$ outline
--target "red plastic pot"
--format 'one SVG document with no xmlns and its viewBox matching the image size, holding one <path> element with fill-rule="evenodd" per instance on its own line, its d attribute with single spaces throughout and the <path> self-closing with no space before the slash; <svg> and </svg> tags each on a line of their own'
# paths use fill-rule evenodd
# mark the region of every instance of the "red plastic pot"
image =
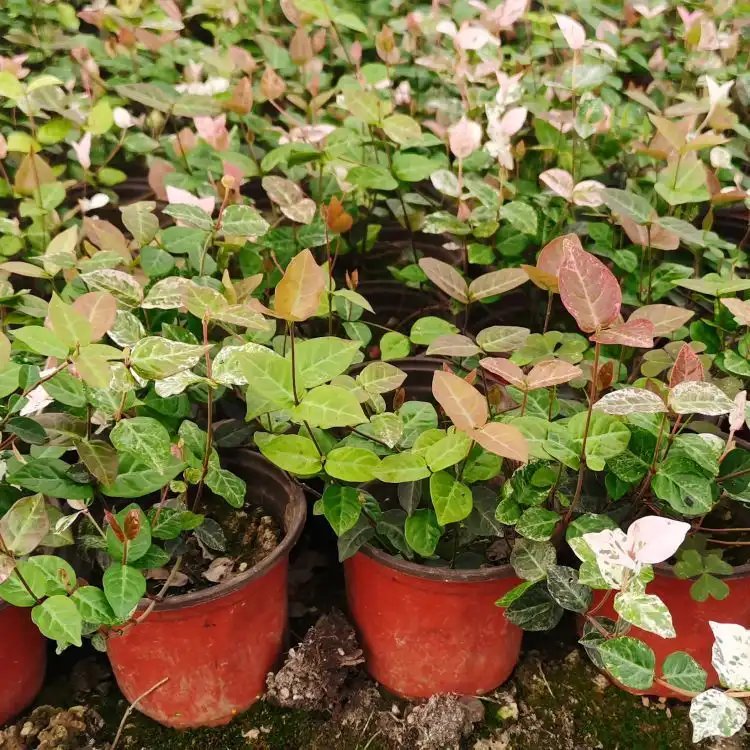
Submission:
<svg viewBox="0 0 750 750">
<path fill-rule="evenodd" d="M 506 620 L 503 610 L 495 606 L 495 601 L 520 582 L 509 565 L 476 570 L 454 570 L 424 566 L 393 557 L 368 545 L 344 563 L 349 610 L 358 632 L 370 674 L 391 692 L 406 698 L 424 698 L 440 693 L 475 695 L 489 692 L 508 679 L 518 660 L 523 631 Z"/>
<path fill-rule="evenodd" d="M 274 667 L 284 645 L 287 623 L 287 587 L 288 557 L 302 530 L 306 514 L 306 503 L 303 493 L 287 476 L 259 455 L 249 451 L 239 450 L 223 464 L 247 480 L 251 501 L 260 505 L 279 521 L 285 533 L 280 545 L 260 563 L 232 580 L 198 592 L 169 597 L 158 605 L 143 621 L 108 639 L 108 653 L 118 685 L 128 701 L 133 702 L 166 677 L 169 681 L 139 702 L 138 709 L 161 724 L 175 728 L 222 725 L 250 707 L 263 693 L 267 673 Z"/>
<path fill-rule="evenodd" d="M 47 652 L 45 639 L 31 620 L 29 609 L 14 607 L 0 602 L 0 726 L 10 721 L 33 701 L 43 684 L 45 673 Z"/>
<path fill-rule="evenodd" d="M 690 595 L 691 580 L 678 579 L 669 566 L 655 566 L 655 579 L 647 586 L 647 593 L 659 596 L 671 612 L 676 635 L 675 639 L 667 639 L 634 627 L 629 630 L 628 635 L 639 638 L 652 648 L 656 657 L 656 672 L 658 677 L 661 673 L 661 666 L 668 655 L 676 651 L 684 651 L 691 655 L 708 673 L 708 687 L 719 685 L 718 677 L 711 664 L 711 656 L 714 639 L 708 621 L 739 624 L 750 628 L 750 564 L 736 568 L 734 575 L 723 578 L 731 591 L 726 599 L 719 601 L 711 598 L 704 602 L 697 602 Z M 595 614 L 613 618 L 617 617 L 613 607 L 614 596 L 610 595 L 602 606 L 597 608 L 604 598 L 605 592 L 595 592 L 592 610 L 596 610 Z M 652 687 L 644 691 L 625 689 L 634 694 L 674 698 L 685 698 L 656 682 Z"/>
</svg>

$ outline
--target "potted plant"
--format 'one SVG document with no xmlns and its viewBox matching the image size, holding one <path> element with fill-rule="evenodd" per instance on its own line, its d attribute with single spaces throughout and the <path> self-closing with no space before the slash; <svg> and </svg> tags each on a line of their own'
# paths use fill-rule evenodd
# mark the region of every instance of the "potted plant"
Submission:
<svg viewBox="0 0 750 750">
<path fill-rule="evenodd" d="M 280 653 L 286 630 L 286 576 L 288 555 L 304 524 L 305 506 L 300 490 L 259 456 L 240 449 L 221 461 L 217 450 L 222 444 L 215 416 L 227 383 L 222 370 L 232 338 L 241 342 L 248 331 L 267 337 L 269 325 L 248 301 L 250 284 L 236 286 L 225 272 L 223 283 L 206 275 L 194 278 L 187 264 L 183 276 L 164 276 L 167 263 L 145 264 L 150 277 L 142 278 L 109 265 L 86 271 L 86 258 L 78 258 L 79 232 L 73 226 L 56 235 L 44 253 L 8 270 L 54 278 L 61 268 L 50 260 L 65 255 L 69 282 L 47 304 L 25 305 L 26 292 L 10 297 L 4 351 L 6 458 L 4 496 L 15 500 L 3 517 L 3 579 L 0 598 L 16 606 L 31 607 L 31 616 L 41 632 L 63 648 L 89 636 L 107 650 L 123 693 L 133 701 L 164 680 L 178 680 L 182 688 L 153 690 L 138 704 L 141 710 L 165 724 L 181 727 L 225 723 L 261 696 L 266 674 Z M 223 205 L 216 220 L 195 204 L 177 202 L 164 209 L 181 224 L 182 236 L 200 235 L 207 249 L 197 266 L 208 269 L 209 237 L 226 250 L 251 233 L 261 234 L 267 226 L 249 206 Z M 124 223 L 134 229 L 130 259 L 147 257 L 149 249 L 167 255 L 169 229 L 161 230 L 151 204 L 140 203 L 123 210 Z M 76 569 L 64 558 L 46 554 L 48 546 L 72 542 L 72 533 L 91 562 Z M 178 663 L 172 661 L 163 639 L 184 643 Z"/>
</svg>

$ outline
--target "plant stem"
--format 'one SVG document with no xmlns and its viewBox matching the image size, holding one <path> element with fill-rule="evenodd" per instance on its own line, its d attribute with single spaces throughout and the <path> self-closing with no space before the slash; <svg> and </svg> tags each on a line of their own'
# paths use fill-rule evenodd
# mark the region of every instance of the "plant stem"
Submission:
<svg viewBox="0 0 750 750">
<path fill-rule="evenodd" d="M 592 413 L 597 394 L 597 388 L 598 370 L 601 344 L 595 342 L 594 359 L 589 396 L 589 401 L 581 448 L 579 470 L 577 484 L 573 499 L 563 521 L 563 528 L 567 528 L 573 513 L 581 497 L 586 466 L 585 454 Z"/>
</svg>

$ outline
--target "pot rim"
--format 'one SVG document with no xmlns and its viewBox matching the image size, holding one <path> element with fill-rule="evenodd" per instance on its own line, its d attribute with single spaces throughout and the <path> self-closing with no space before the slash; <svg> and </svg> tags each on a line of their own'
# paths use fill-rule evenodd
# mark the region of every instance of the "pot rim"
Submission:
<svg viewBox="0 0 750 750">
<path fill-rule="evenodd" d="M 511 565 L 507 564 L 478 569 L 460 570 L 443 567 L 433 567 L 422 565 L 398 558 L 369 544 L 364 544 L 358 552 L 390 568 L 419 579 L 448 583 L 472 583 L 489 582 L 517 576 Z"/>
<path fill-rule="evenodd" d="M 289 518 L 289 528 L 284 529 L 285 533 L 279 545 L 268 555 L 259 562 L 231 580 L 197 591 L 175 595 L 168 595 L 154 606 L 153 612 L 171 611 L 195 606 L 217 600 L 244 587 L 251 582 L 262 577 L 272 568 L 288 555 L 297 542 L 304 528 L 307 512 L 307 503 L 303 492 L 299 486 L 291 480 L 287 474 L 279 469 L 257 452 L 244 448 L 233 449 L 232 463 L 250 460 L 250 475 L 254 465 L 263 464 L 270 473 L 274 474 L 279 483 L 286 486 L 288 499 L 285 508 L 291 507 L 291 513 L 286 514 L 284 519 Z M 136 611 L 141 610 L 151 605 L 153 600 L 146 598 L 141 599 Z"/>
</svg>

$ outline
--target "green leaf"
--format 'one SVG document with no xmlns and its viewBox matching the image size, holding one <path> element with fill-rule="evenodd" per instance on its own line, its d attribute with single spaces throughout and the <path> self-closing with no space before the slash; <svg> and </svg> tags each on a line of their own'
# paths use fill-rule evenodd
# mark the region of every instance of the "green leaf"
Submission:
<svg viewBox="0 0 750 750">
<path fill-rule="evenodd" d="M 207 486 L 216 494 L 222 497 L 234 508 L 240 508 L 244 507 L 247 490 L 245 481 L 231 472 L 227 470 L 210 466 L 206 475 L 205 481 Z"/>
<path fill-rule="evenodd" d="M 392 106 L 390 102 L 382 99 L 373 91 L 364 91 L 358 87 L 345 92 L 344 97 L 344 106 L 354 117 L 369 125 L 376 125 L 380 123 L 384 116 L 388 115 Z M 351 171 L 346 179 L 352 182 Z M 361 169 L 375 169 L 365 167 Z"/>
<path fill-rule="evenodd" d="M 510 563 L 519 577 L 525 580 L 535 581 L 545 578 L 549 569 L 556 563 L 556 550 L 549 542 L 538 542 L 523 538 L 518 538 L 515 543 L 510 558 Z"/>
<path fill-rule="evenodd" d="M 153 201 L 139 201 L 121 208 L 121 212 L 122 222 L 127 230 L 131 233 L 138 246 L 142 248 L 153 240 L 159 229 L 159 221 L 157 217 L 153 212 L 157 204 Z"/>
<path fill-rule="evenodd" d="M 103 440 L 80 440 L 75 443 L 80 457 L 89 472 L 102 484 L 111 484 L 116 480 L 118 472 L 118 457 L 114 448 Z"/>
<path fill-rule="evenodd" d="M 565 609 L 580 613 L 587 613 L 592 601 L 593 593 L 591 589 L 579 582 L 578 573 L 575 569 L 564 566 L 554 565 L 547 570 L 547 585 L 549 593 L 558 604 Z"/>
<path fill-rule="evenodd" d="M 466 433 L 456 431 L 446 435 L 428 447 L 424 453 L 424 457 L 431 471 L 437 472 L 454 465 L 466 458 L 472 445 L 472 440 Z"/>
<path fill-rule="evenodd" d="M 528 631 L 546 631 L 557 625 L 563 614 L 563 610 L 551 596 L 544 582 L 540 581 L 530 586 L 511 602 L 505 611 L 506 618 L 512 623 Z"/>
<path fill-rule="evenodd" d="M 110 436 L 112 443 L 119 452 L 131 453 L 143 463 L 155 469 L 160 470 L 172 460 L 170 435 L 165 427 L 156 419 L 149 417 L 135 417 L 133 418 L 120 420 L 111 431 Z"/>
<path fill-rule="evenodd" d="M 448 472 L 440 471 L 430 476 L 430 492 L 438 523 L 442 526 L 465 519 L 472 512 L 473 502 L 471 491 L 468 486 L 454 479 Z"/>
<path fill-rule="evenodd" d="M 127 498 L 136 498 L 145 496 L 160 489 L 170 482 L 177 474 L 185 468 L 185 463 L 173 457 L 170 463 L 165 465 L 160 469 L 155 469 L 141 462 L 140 456 L 136 458 L 131 454 L 123 454 L 120 461 L 118 477 L 110 484 L 102 485 L 100 489 L 103 494 L 110 497 Z"/>
<path fill-rule="evenodd" d="M 298 381 L 306 388 L 313 388 L 328 382 L 333 378 L 345 372 L 354 360 L 359 350 L 357 342 L 349 341 L 335 337 L 325 336 L 304 341 L 297 343 L 295 347 L 295 363 Z M 291 353 L 287 356 L 291 361 Z"/>
<path fill-rule="evenodd" d="M 407 182 L 418 182 L 427 179 L 439 166 L 439 164 L 427 157 L 414 153 L 398 151 L 393 157 L 393 173 L 397 179 Z"/>
<path fill-rule="evenodd" d="M 540 507 L 533 507 L 525 510 L 524 511 L 516 524 L 516 530 L 521 536 L 534 541 L 542 542 L 548 540 L 552 535 L 560 519 L 559 515 L 553 511 Z"/>
<path fill-rule="evenodd" d="M 614 188 L 606 188 L 599 193 L 609 209 L 618 215 L 628 217 L 640 225 L 645 225 L 650 223 L 657 218 L 656 213 L 647 200 L 639 195 L 627 191 Z"/>
<path fill-rule="evenodd" d="M 518 201 L 512 201 L 503 205 L 500 209 L 500 217 L 506 221 L 517 230 L 525 234 L 536 236 L 538 229 L 538 219 L 536 211 L 528 204 Z"/>
<path fill-rule="evenodd" d="M 25 326 L 13 331 L 14 338 L 21 342 L 33 352 L 46 356 L 50 356 L 62 359 L 67 358 L 70 348 L 51 330 L 47 328 L 39 326 Z"/>
<path fill-rule="evenodd" d="M 204 354 L 204 346 L 189 344 L 156 336 L 151 336 L 142 339 L 134 346 L 131 352 L 131 364 L 141 377 L 149 379 L 160 380 L 195 366 Z"/>
<path fill-rule="evenodd" d="M 44 385 L 45 390 L 51 398 L 60 403 L 70 407 L 79 408 L 85 407 L 87 402 L 85 390 L 82 381 L 72 375 L 67 371 L 62 371 L 46 382 Z"/>
<path fill-rule="evenodd" d="M 320 471 L 322 466 L 321 457 L 315 445 L 311 439 L 300 435 L 274 435 L 256 432 L 254 436 L 255 441 L 262 454 L 280 468 L 291 473 L 307 476 L 313 475 Z"/>
<path fill-rule="evenodd" d="M 647 644 L 633 637 L 624 636 L 605 641 L 598 646 L 598 651 L 602 658 L 605 667 L 616 680 L 629 688 L 637 690 L 647 690 L 652 686 L 654 678 L 655 658 L 654 652 Z"/>
<path fill-rule="evenodd" d="M 358 521 L 362 510 L 362 505 L 359 500 L 359 494 L 356 488 L 336 485 L 329 485 L 325 490 L 321 499 L 323 514 L 329 522 L 335 533 L 339 536 L 354 528 Z"/>
<path fill-rule="evenodd" d="M 114 613 L 102 590 L 94 586 L 82 586 L 75 591 L 70 597 L 77 607 L 83 622 L 92 625 L 113 625 L 116 621 Z"/>
<path fill-rule="evenodd" d="M 103 574 L 103 589 L 107 600 L 111 607 L 117 621 L 123 622 L 129 619 L 134 612 L 140 600 L 146 592 L 146 581 L 142 573 L 134 568 L 126 565 L 112 564 Z"/>
<path fill-rule="evenodd" d="M 42 634 L 47 637 L 65 644 L 69 643 L 78 646 L 82 645 L 81 637 L 82 633 L 82 618 L 74 602 L 65 595 L 56 595 L 48 598 L 43 602 L 32 609 L 31 616 L 33 621 L 37 626 Z"/>
<path fill-rule="evenodd" d="M 363 448 L 343 446 L 333 449 L 326 455 L 325 468 L 326 472 L 329 476 L 343 481 L 360 483 L 373 480 L 380 462 L 379 458 L 375 453 Z"/>
<path fill-rule="evenodd" d="M 132 563 L 143 557 L 152 545 L 150 525 L 144 511 L 134 503 L 127 506 L 114 515 L 120 529 L 124 529 L 127 515 L 132 511 L 137 512 L 139 520 L 139 528 L 138 533 L 135 537 L 127 542 L 127 561 Z M 120 563 L 124 559 L 125 545 L 118 538 L 111 526 L 106 527 L 107 548 L 109 555 Z"/>
<path fill-rule="evenodd" d="M 57 556 L 51 555 L 35 555 L 29 559 L 29 563 L 39 570 L 45 579 L 45 596 L 66 595 L 75 587 L 77 578 L 75 571 L 67 561 Z"/>
<path fill-rule="evenodd" d="M 586 443 L 586 460 L 588 467 L 595 471 L 600 471 L 604 468 L 606 460 L 616 456 L 627 448 L 630 438 L 630 431 L 626 425 L 616 417 L 594 411 L 591 415 Z M 587 412 L 579 412 L 568 420 L 566 433 L 573 439 L 574 452 L 580 455 L 580 451 L 586 426 Z M 550 429 L 550 437 L 553 435 Z"/>
<path fill-rule="evenodd" d="M 375 472 L 375 478 L 382 482 L 399 484 L 397 483 L 416 481 L 430 476 L 430 471 L 422 457 L 413 453 L 404 452 L 384 457 Z"/>
<path fill-rule="evenodd" d="M 614 600 L 614 608 L 623 619 L 643 630 L 654 633 L 663 638 L 672 638 L 676 635 L 670 613 L 663 601 L 657 595 L 625 591 L 617 594 Z"/>
<path fill-rule="evenodd" d="M 164 207 L 163 212 L 186 226 L 205 231 L 211 231 L 213 227 L 213 220 L 209 214 L 204 210 L 197 206 L 180 203 L 174 203 Z"/>
<path fill-rule="evenodd" d="M 43 445 L 47 440 L 47 435 L 43 427 L 37 422 L 27 417 L 15 417 L 7 420 L 6 427 L 8 431 L 30 445 Z"/>
<path fill-rule="evenodd" d="M 19 557 L 29 554 L 38 546 L 48 533 L 50 525 L 45 499 L 41 493 L 33 496 L 22 498 L 15 502 L 0 519 L 0 533 L 6 550 Z"/>
<path fill-rule="evenodd" d="M 459 329 L 448 321 L 434 316 L 427 316 L 418 319 L 412 326 L 410 333 L 410 339 L 415 345 L 428 346 L 439 336 L 450 334 L 457 333 Z"/>
<path fill-rule="evenodd" d="M 256 209 L 246 205 L 233 204 L 226 207 L 221 218 L 221 229 L 224 237 L 232 237 L 236 236 L 257 238 L 265 234 L 269 230 L 269 225 Z"/>
<path fill-rule="evenodd" d="M 338 386 L 326 385 L 320 385 L 310 391 L 304 397 L 294 412 L 294 421 L 307 422 L 312 426 L 327 429 L 337 427 L 355 426 L 368 420 L 357 399 L 352 392 Z"/>
<path fill-rule="evenodd" d="M 662 666 L 663 679 L 678 689 L 693 692 L 701 692 L 706 689 L 707 673 L 693 657 L 684 652 L 675 652 L 666 657 Z"/>
<path fill-rule="evenodd" d="M 702 160 L 694 153 L 689 153 L 673 159 L 669 165 L 659 173 L 655 187 L 656 192 L 671 206 L 708 201 L 710 197 L 708 189 L 705 169 Z"/>
<path fill-rule="evenodd" d="M 54 458 L 35 458 L 21 466 L 8 477 L 8 481 L 12 484 L 19 485 L 27 489 L 53 497 L 75 500 L 90 499 L 93 495 L 93 488 L 88 484 L 80 484 L 72 480 L 68 475 L 71 467 L 62 460 Z"/>
<path fill-rule="evenodd" d="M 380 344 L 380 355 L 383 360 L 390 360 L 403 358 L 409 356 L 411 349 L 409 338 L 403 334 L 396 332 L 388 332 L 381 337 Z"/>
<path fill-rule="evenodd" d="M 361 516 L 359 520 L 354 527 L 340 536 L 337 541 L 339 563 L 351 557 L 359 551 L 361 547 L 368 543 L 376 534 L 375 530 L 365 517 Z"/>
<path fill-rule="evenodd" d="M 405 537 L 408 544 L 416 553 L 423 557 L 427 558 L 432 556 L 442 535 L 442 530 L 433 511 L 426 509 L 418 509 L 405 520 Z"/>
<path fill-rule="evenodd" d="M 652 481 L 652 488 L 657 497 L 667 502 L 676 512 L 690 517 L 702 515 L 710 511 L 715 501 L 715 486 L 692 460 L 679 456 L 669 456 L 659 467 Z"/>
<path fill-rule="evenodd" d="M 368 190 L 372 190 L 389 191 L 397 189 L 398 183 L 388 171 L 381 167 L 367 166 L 358 166 L 349 170 L 347 177 L 347 181 L 357 187 Z"/>
<path fill-rule="evenodd" d="M 94 135 L 102 135 L 111 129 L 114 123 L 113 114 L 112 110 L 106 98 L 102 98 L 93 106 L 89 113 L 87 120 L 87 129 Z"/>
<path fill-rule="evenodd" d="M 422 135 L 420 125 L 410 116 L 398 113 L 391 115 L 383 121 L 383 129 L 388 137 L 400 145 L 409 144 L 422 140 Z"/>
</svg>

